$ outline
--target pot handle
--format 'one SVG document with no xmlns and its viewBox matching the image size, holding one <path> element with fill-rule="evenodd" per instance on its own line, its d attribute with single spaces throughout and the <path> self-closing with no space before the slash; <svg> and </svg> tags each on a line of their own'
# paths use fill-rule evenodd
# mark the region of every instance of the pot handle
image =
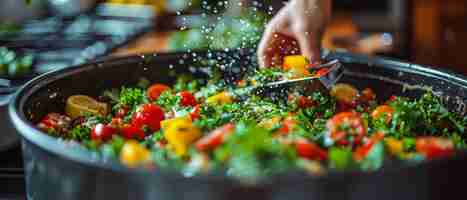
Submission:
<svg viewBox="0 0 467 200">
<path fill-rule="evenodd" d="M 15 93 L 17 91 L 18 87 L 13 87 L 12 85 L 12 81 L 7 79 L 1 78 L 0 79 L 0 107 L 7 106 L 11 98 Z"/>
</svg>

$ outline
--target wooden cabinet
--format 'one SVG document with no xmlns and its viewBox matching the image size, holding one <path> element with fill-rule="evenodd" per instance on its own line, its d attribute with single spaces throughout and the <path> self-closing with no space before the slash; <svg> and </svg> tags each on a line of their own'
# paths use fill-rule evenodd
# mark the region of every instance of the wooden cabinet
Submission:
<svg viewBox="0 0 467 200">
<path fill-rule="evenodd" d="M 413 0 L 411 7 L 412 11 L 411 58 L 413 62 L 434 65 L 449 68 L 467 75 L 467 1 L 463 0 Z"/>
</svg>

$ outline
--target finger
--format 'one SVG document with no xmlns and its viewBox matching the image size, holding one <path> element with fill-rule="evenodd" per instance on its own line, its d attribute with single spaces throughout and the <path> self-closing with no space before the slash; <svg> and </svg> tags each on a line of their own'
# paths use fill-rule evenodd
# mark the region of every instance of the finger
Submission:
<svg viewBox="0 0 467 200">
<path fill-rule="evenodd" d="M 321 43 L 320 38 L 321 38 L 321 34 L 317 32 L 313 32 L 303 31 L 303 29 L 298 31 L 294 32 L 300 48 L 301 54 L 307 58 L 311 62 L 319 62 L 321 58 L 321 54 L 320 51 L 321 47 Z"/>
<path fill-rule="evenodd" d="M 268 28 L 263 35 L 258 47 L 257 51 L 258 61 L 259 66 L 263 68 L 269 66 L 271 61 L 271 57 L 267 53 L 271 51 L 270 47 L 271 48 L 270 44 L 272 41 L 274 37 L 274 31 L 270 28 Z"/>
<path fill-rule="evenodd" d="M 258 60 L 260 67 L 267 67 L 272 66 L 273 62 L 273 57 L 277 49 L 275 42 L 278 38 L 278 33 L 290 34 L 288 30 L 288 21 L 289 17 L 287 12 L 288 8 L 287 6 L 280 10 L 276 16 L 270 21 L 266 27 L 265 31 L 257 49 Z"/>
</svg>

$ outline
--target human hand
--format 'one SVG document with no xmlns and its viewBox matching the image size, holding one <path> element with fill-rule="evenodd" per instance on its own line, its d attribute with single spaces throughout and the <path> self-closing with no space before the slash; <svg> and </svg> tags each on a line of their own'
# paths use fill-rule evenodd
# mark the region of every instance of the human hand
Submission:
<svg viewBox="0 0 467 200">
<path fill-rule="evenodd" d="M 291 0 L 286 6 L 281 9 L 278 13 L 268 24 L 258 48 L 258 60 L 261 67 L 277 66 L 281 64 L 283 56 L 297 54 L 303 55 L 312 62 L 320 61 L 321 38 L 326 25 L 329 21 L 331 16 L 331 0 Z"/>
</svg>

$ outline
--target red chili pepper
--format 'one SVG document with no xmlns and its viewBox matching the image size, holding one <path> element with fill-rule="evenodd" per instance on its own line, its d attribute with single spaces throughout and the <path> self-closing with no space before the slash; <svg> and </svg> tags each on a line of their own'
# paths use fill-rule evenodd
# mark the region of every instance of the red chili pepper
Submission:
<svg viewBox="0 0 467 200">
<path fill-rule="evenodd" d="M 158 106 L 153 104 L 146 104 L 142 106 L 141 106 L 137 112 L 133 115 L 132 121 L 132 125 L 136 127 L 141 128 L 144 126 L 148 126 L 151 131 L 158 131 L 160 128 L 160 122 L 165 119 L 164 113 L 162 109 Z"/>
<path fill-rule="evenodd" d="M 181 98 L 180 103 L 182 106 L 193 106 L 197 105 L 197 103 L 196 99 L 193 94 L 187 91 L 183 91 L 178 94 Z"/>
<path fill-rule="evenodd" d="M 206 151 L 214 149 L 224 142 L 225 137 L 233 132 L 235 128 L 234 124 L 229 123 L 221 127 L 216 129 L 209 134 L 197 141 L 195 145 L 198 150 L 202 151 Z"/>
<path fill-rule="evenodd" d="M 297 153 L 300 157 L 309 159 L 314 160 L 326 160 L 328 156 L 327 151 L 323 149 L 314 143 L 302 138 L 301 138 L 299 139 L 298 139 L 294 142 Z"/>
</svg>

